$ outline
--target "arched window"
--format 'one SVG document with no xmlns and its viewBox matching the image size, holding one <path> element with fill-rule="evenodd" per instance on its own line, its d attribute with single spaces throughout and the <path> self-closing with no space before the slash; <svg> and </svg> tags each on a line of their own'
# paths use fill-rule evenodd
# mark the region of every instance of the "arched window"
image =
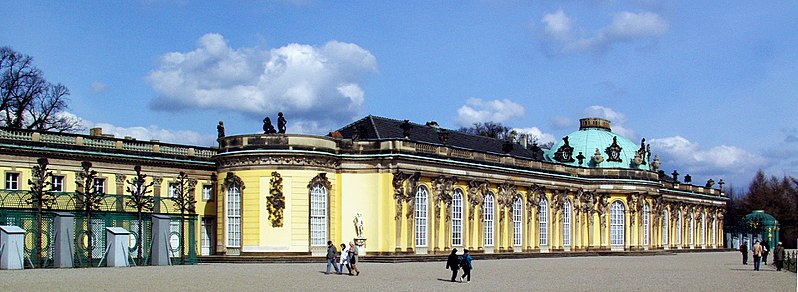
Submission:
<svg viewBox="0 0 798 292">
<path fill-rule="evenodd" d="M 522 246 L 522 224 L 523 204 L 521 198 L 516 198 L 513 204 L 513 223 L 514 233 L 513 242 L 514 246 Z"/>
<path fill-rule="evenodd" d="M 572 210 L 570 201 L 566 200 L 563 205 L 563 223 L 562 221 L 563 226 L 562 231 L 563 229 L 563 246 L 571 246 L 571 218 Z"/>
<path fill-rule="evenodd" d="M 452 246 L 462 246 L 462 242 L 463 212 L 463 198 L 461 189 L 456 189 L 452 197 Z"/>
<path fill-rule="evenodd" d="M 624 218 L 625 210 L 624 205 L 620 201 L 616 201 L 611 204 L 610 241 L 611 245 L 624 245 L 625 235 L 624 226 L 625 228 L 625 216 Z"/>
<path fill-rule="evenodd" d="M 663 246 L 668 246 L 669 242 L 669 211 L 666 209 L 663 210 L 662 229 L 662 237 L 663 243 L 662 241 Z"/>
<path fill-rule="evenodd" d="M 326 246 L 326 242 L 328 237 L 327 232 L 327 203 L 328 189 L 321 184 L 317 183 L 311 187 L 310 194 L 310 220 L 311 246 Z"/>
<path fill-rule="evenodd" d="M 644 243 L 643 241 L 644 246 L 648 246 L 649 245 L 650 233 L 650 208 L 648 204 L 644 204 L 643 219 L 643 237 Z"/>
<path fill-rule="evenodd" d="M 540 203 L 539 214 L 538 212 L 539 225 L 540 235 L 539 233 L 540 241 L 540 245 L 543 246 L 548 245 L 548 219 L 547 221 L 548 215 L 548 203 L 544 198 Z"/>
<path fill-rule="evenodd" d="M 228 186 L 226 197 L 227 221 L 227 246 L 232 247 L 241 247 L 241 191 L 240 187 L 237 183 L 233 183 Z"/>
<path fill-rule="evenodd" d="M 701 233 L 702 239 L 701 243 L 704 245 L 708 244 L 707 243 L 707 225 L 706 214 L 702 214 L 701 221 Z"/>
<path fill-rule="evenodd" d="M 428 197 L 428 190 L 423 186 L 418 188 L 415 198 L 415 245 L 418 247 L 427 247 L 427 227 Z"/>
<path fill-rule="evenodd" d="M 682 240 L 682 235 L 683 231 L 682 226 L 682 213 L 683 212 L 679 211 L 677 219 L 677 243 L 678 245 L 682 245 L 683 241 Z"/>
<path fill-rule="evenodd" d="M 489 193 L 485 198 L 484 205 L 484 246 L 493 246 L 494 244 L 494 195 Z"/>
</svg>

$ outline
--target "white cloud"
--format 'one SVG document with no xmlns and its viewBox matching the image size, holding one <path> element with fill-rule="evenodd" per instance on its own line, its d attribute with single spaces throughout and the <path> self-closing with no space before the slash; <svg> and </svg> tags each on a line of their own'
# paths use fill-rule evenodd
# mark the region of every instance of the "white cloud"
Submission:
<svg viewBox="0 0 798 292">
<path fill-rule="evenodd" d="M 360 84 L 370 75 L 377 71 L 377 59 L 368 51 L 354 44 L 331 41 L 320 47 L 301 44 L 289 44 L 283 47 L 266 50 L 258 48 L 231 48 L 221 34 L 209 33 L 199 39 L 197 48 L 188 52 L 171 52 L 162 56 L 159 67 L 148 75 L 147 79 L 150 85 L 159 95 L 151 104 L 151 108 L 169 111 L 196 109 L 206 109 L 237 112 L 260 119 L 267 114 L 273 115 L 282 111 L 295 122 L 314 121 L 324 124 L 340 124 L 358 116 L 366 96 Z"/>
<path fill-rule="evenodd" d="M 86 129 L 97 128 L 102 128 L 104 134 L 111 134 L 118 138 L 123 138 L 127 136 L 142 141 L 158 140 L 162 142 L 187 145 L 202 146 L 208 147 L 216 144 L 216 136 L 212 135 L 204 135 L 193 131 L 185 130 L 176 130 L 164 129 L 154 125 L 144 126 L 121 127 L 109 123 L 101 122 L 95 122 L 83 119 L 69 112 L 61 112 L 60 115 L 65 116 L 73 120 L 79 121 L 81 126 Z"/>
<path fill-rule="evenodd" d="M 586 117 L 594 117 L 603 118 L 611 121 L 611 127 L 612 131 L 622 136 L 633 140 L 637 138 L 637 135 L 634 130 L 625 127 L 624 125 L 626 121 L 625 115 L 610 108 L 597 105 L 593 105 L 585 109 Z"/>
<path fill-rule="evenodd" d="M 536 141 L 538 145 L 545 145 L 549 143 L 555 144 L 556 140 L 555 136 L 549 133 L 545 133 L 537 127 L 532 127 L 528 128 L 514 128 L 513 130 L 520 134 L 525 134 L 532 140 Z"/>
<path fill-rule="evenodd" d="M 93 81 L 91 85 L 91 91 L 95 93 L 101 93 L 106 91 L 109 87 L 109 85 L 108 84 L 96 81 Z"/>
<path fill-rule="evenodd" d="M 523 106 L 508 99 L 484 100 L 477 98 L 471 98 L 466 101 L 466 104 L 458 109 L 458 116 L 455 121 L 459 126 L 467 127 L 480 122 L 492 122 L 503 123 L 515 118 L 523 117 L 525 111 Z"/>
<path fill-rule="evenodd" d="M 550 120 L 550 123 L 554 129 L 573 129 L 576 124 L 575 119 L 570 118 L 562 116 L 556 116 Z"/>
<path fill-rule="evenodd" d="M 542 17 L 543 29 L 542 34 L 550 54 L 556 55 L 604 50 L 617 43 L 635 41 L 641 39 L 657 37 L 666 33 L 669 28 L 668 22 L 662 17 L 657 14 L 650 12 L 633 13 L 624 11 L 613 14 L 611 23 L 600 29 L 594 36 L 588 37 L 580 35 L 581 29 L 575 28 L 572 19 L 561 9 L 556 12 L 546 14 Z"/>
<path fill-rule="evenodd" d="M 725 178 L 751 175 L 757 170 L 766 166 L 769 162 L 766 158 L 734 146 L 724 145 L 715 146 L 708 149 L 703 148 L 698 143 L 692 142 L 681 136 L 658 138 L 650 140 L 652 147 L 652 154 L 659 153 L 664 169 L 677 169 L 683 174 L 701 175 L 707 178 L 727 176 Z"/>
</svg>

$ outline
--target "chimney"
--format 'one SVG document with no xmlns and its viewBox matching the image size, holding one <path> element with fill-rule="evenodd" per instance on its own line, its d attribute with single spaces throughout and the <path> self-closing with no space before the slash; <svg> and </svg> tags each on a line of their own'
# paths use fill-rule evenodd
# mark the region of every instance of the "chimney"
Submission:
<svg viewBox="0 0 798 292">
<path fill-rule="evenodd" d="M 99 137 L 103 136 L 102 132 L 102 128 L 98 127 L 94 128 L 91 128 L 90 131 L 90 136 Z"/>
</svg>

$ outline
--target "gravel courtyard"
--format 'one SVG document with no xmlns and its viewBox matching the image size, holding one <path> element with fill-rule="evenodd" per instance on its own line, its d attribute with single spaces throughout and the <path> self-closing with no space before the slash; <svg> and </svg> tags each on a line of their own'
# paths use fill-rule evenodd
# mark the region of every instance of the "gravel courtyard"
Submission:
<svg viewBox="0 0 798 292">
<path fill-rule="evenodd" d="M 192 266 L 44 270 L 0 271 L 0 291 L 97 291 L 101 290 L 120 291 L 168 291 L 173 290 L 228 291 L 432 291 L 457 289 L 479 291 L 605 291 L 609 290 L 642 291 L 796 291 L 796 274 L 788 272 L 776 272 L 773 266 L 763 266 L 761 272 L 753 272 L 753 264 L 743 266 L 738 252 L 721 252 L 650 256 L 623 256 L 489 260 L 475 260 L 471 284 L 447 282 L 451 272 L 444 269 L 445 262 L 383 264 L 379 263 L 360 263 L 361 274 L 357 277 L 324 274 L 325 264 L 203 264 Z"/>
</svg>

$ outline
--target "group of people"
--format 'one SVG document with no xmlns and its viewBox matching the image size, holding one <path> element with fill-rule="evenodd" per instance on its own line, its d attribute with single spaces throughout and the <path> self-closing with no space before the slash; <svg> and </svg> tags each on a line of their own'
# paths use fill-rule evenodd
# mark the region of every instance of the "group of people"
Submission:
<svg viewBox="0 0 798 292">
<path fill-rule="evenodd" d="M 757 239 L 751 249 L 754 262 L 754 271 L 760 271 L 760 262 L 764 262 L 766 266 L 769 253 L 767 242 L 761 244 Z M 774 250 L 773 262 L 779 272 L 783 267 L 785 256 L 785 251 L 781 241 L 778 244 Z M 743 264 L 747 266 L 748 260 L 748 242 L 743 242 L 739 249 L 742 255 Z"/>
<path fill-rule="evenodd" d="M 341 250 L 340 255 L 332 241 L 328 241 L 328 245 L 326 257 L 327 261 L 326 275 L 331 273 L 330 267 L 332 266 L 337 274 L 342 274 L 344 266 L 346 267 L 350 276 L 358 276 L 360 272 L 357 266 L 357 263 L 359 259 L 357 249 L 352 241 L 348 246 L 344 243 L 341 244 Z"/>
<path fill-rule="evenodd" d="M 446 265 L 446 269 L 451 269 L 452 271 L 451 282 L 455 282 L 456 280 L 459 269 L 462 268 L 464 272 L 460 278 L 460 282 L 466 281 L 466 283 L 469 283 L 471 279 L 472 262 L 472 258 L 468 250 L 469 249 L 465 249 L 463 255 L 459 256 L 456 254 L 458 249 L 453 248 L 451 253 L 448 257 Z"/>
</svg>

